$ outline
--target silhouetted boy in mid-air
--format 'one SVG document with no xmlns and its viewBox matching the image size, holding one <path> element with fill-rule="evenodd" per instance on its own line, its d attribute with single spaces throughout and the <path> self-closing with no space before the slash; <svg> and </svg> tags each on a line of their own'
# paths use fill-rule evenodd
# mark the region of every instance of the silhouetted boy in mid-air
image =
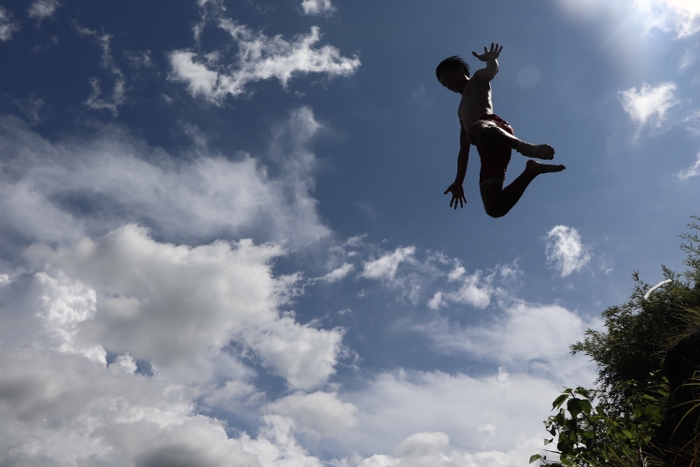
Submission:
<svg viewBox="0 0 700 467">
<path fill-rule="evenodd" d="M 470 79 L 469 67 L 463 59 L 457 56 L 450 57 L 442 61 L 436 69 L 437 78 L 444 87 L 462 96 L 458 111 L 461 128 L 456 180 L 444 193 L 452 193 L 450 205 L 456 209 L 458 204 L 462 207 L 466 201 L 463 188 L 463 183 L 467 169 L 470 144 L 476 145 L 481 159 L 480 188 L 482 200 L 487 214 L 495 218 L 503 216 L 515 205 L 534 178 L 543 173 L 558 172 L 565 169 L 565 165 L 544 164 L 528 159 L 524 172 L 504 189 L 505 174 L 513 148 L 526 157 L 548 160 L 553 159 L 555 150 L 547 144 L 533 145 L 515 137 L 512 127 L 504 120 L 493 113 L 490 82 L 499 70 L 497 59 L 503 47 L 492 43 L 489 51 L 485 46 L 483 54 L 471 53 L 486 64 L 486 68 L 478 69 Z"/>
</svg>

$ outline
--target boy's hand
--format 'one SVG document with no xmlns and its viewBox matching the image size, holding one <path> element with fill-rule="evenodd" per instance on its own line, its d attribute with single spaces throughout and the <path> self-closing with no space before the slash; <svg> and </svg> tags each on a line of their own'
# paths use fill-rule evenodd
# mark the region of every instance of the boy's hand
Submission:
<svg viewBox="0 0 700 467">
<path fill-rule="evenodd" d="M 484 54 L 478 54 L 474 51 L 471 53 L 480 60 L 484 62 L 497 59 L 503 47 L 496 43 L 491 43 L 490 51 L 484 46 Z"/>
<path fill-rule="evenodd" d="M 452 198 L 450 202 L 450 207 L 456 209 L 459 203 L 461 209 L 467 203 L 462 184 L 455 182 L 450 185 L 444 193 L 445 194 L 452 192 Z"/>
</svg>

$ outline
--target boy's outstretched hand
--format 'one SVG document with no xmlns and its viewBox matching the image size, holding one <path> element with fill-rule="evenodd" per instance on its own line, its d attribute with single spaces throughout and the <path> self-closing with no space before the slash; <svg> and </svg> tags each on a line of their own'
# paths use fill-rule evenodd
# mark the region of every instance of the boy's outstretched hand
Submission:
<svg viewBox="0 0 700 467">
<path fill-rule="evenodd" d="M 450 207 L 456 209 L 459 203 L 461 209 L 467 203 L 462 184 L 455 182 L 450 185 L 444 193 L 445 194 L 452 192 L 452 198 L 450 202 Z"/>
<path fill-rule="evenodd" d="M 491 60 L 497 59 L 504 46 L 501 46 L 497 43 L 491 43 L 490 51 L 486 48 L 488 47 L 484 47 L 484 54 L 479 54 L 473 50 L 472 54 L 480 60 L 485 62 Z"/>
</svg>

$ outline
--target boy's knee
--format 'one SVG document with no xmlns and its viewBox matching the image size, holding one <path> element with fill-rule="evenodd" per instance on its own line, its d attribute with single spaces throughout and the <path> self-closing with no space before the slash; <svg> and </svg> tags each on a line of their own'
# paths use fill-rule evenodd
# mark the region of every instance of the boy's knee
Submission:
<svg viewBox="0 0 700 467">
<path fill-rule="evenodd" d="M 485 206 L 485 211 L 490 217 L 494 218 L 498 218 L 502 217 L 507 213 L 504 210 L 499 207 L 489 206 Z"/>
</svg>

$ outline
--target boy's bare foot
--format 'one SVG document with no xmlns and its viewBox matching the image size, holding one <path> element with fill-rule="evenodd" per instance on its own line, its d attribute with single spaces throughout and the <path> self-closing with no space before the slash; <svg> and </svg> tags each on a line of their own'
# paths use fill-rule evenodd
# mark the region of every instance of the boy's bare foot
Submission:
<svg viewBox="0 0 700 467">
<path fill-rule="evenodd" d="M 559 164 L 544 164 L 537 162 L 533 160 L 528 160 L 526 163 L 526 171 L 533 173 L 536 175 L 547 173 L 559 172 L 565 170 L 566 166 Z"/>
<path fill-rule="evenodd" d="M 518 145 L 516 149 L 518 152 L 527 157 L 535 158 L 545 160 L 552 160 L 555 153 L 554 148 L 546 144 L 535 145 L 521 141 Z"/>
</svg>

